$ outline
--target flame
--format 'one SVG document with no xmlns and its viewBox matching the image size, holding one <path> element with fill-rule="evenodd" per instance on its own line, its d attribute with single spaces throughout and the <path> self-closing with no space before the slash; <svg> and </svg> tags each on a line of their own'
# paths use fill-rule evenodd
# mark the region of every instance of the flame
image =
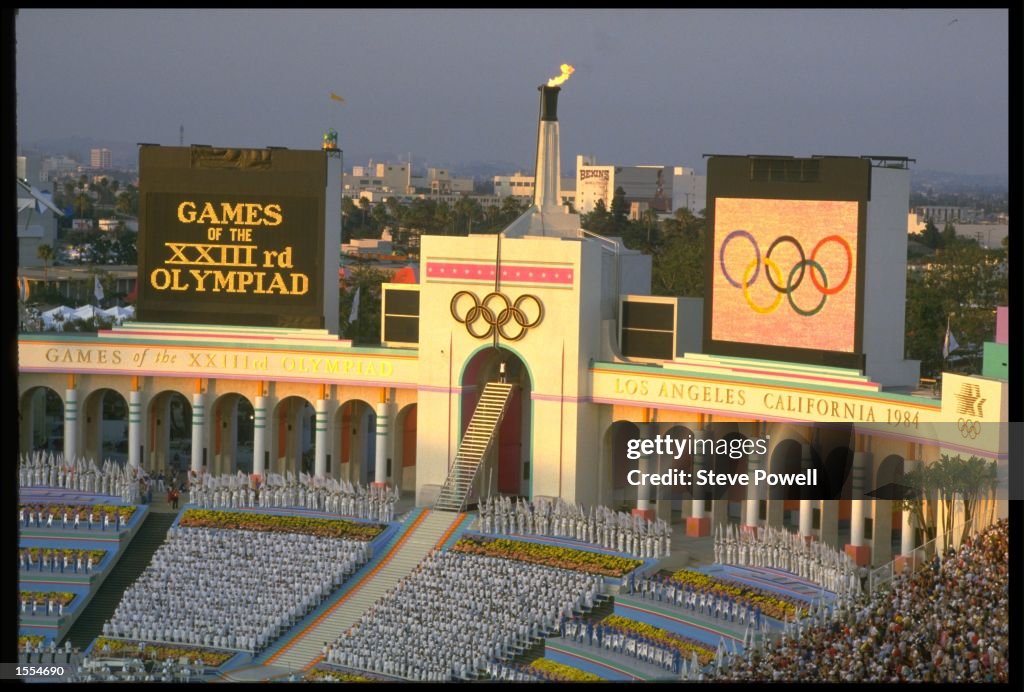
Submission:
<svg viewBox="0 0 1024 692">
<path fill-rule="evenodd" d="M 559 86 L 565 82 L 575 70 L 575 68 L 568 64 L 561 64 L 561 73 L 559 76 L 549 79 L 547 83 L 547 87 L 552 87 Z"/>
</svg>

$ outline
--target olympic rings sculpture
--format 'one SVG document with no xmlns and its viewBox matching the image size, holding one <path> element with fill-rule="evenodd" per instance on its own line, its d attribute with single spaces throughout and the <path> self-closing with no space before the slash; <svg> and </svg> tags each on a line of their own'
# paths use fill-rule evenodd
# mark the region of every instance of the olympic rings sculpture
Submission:
<svg viewBox="0 0 1024 692">
<path fill-rule="evenodd" d="M 781 235 L 772 242 L 762 257 L 760 245 L 748 230 L 738 229 L 727 234 L 719 249 L 719 267 L 722 275 L 730 285 L 742 290 L 746 302 L 756 313 L 769 314 L 777 310 L 785 295 L 792 310 L 801 316 L 810 317 L 819 313 L 824 307 L 829 296 L 837 294 L 846 287 L 851 277 L 853 264 L 853 254 L 849 242 L 838 235 L 830 235 L 820 239 L 808 257 L 801 243 L 792 235 Z M 845 273 L 840 281 L 831 286 L 824 268 L 816 259 L 819 252 L 828 242 L 835 242 L 845 251 L 847 263 Z M 744 239 L 750 243 L 754 251 L 754 258 L 745 268 L 741 282 L 736 280 L 729 272 L 725 262 L 726 249 L 732 240 Z M 784 285 L 783 280 L 784 272 L 772 258 L 772 253 L 782 244 L 793 245 L 801 259 L 792 266 Z M 796 304 L 792 294 L 802 285 L 806 275 L 821 295 L 821 299 L 815 307 L 805 308 Z M 768 305 L 756 305 L 749 289 L 759 280 L 760 266 L 764 266 L 764 276 L 769 285 L 778 294 Z"/>
<path fill-rule="evenodd" d="M 475 294 L 469 291 L 463 290 L 454 294 L 450 303 L 450 312 L 456 321 L 465 325 L 468 333 L 475 338 L 484 339 L 492 337 L 496 330 L 502 338 L 511 341 L 517 341 L 522 339 L 530 329 L 539 325 L 544 317 L 543 304 L 537 296 L 530 294 L 522 294 L 513 301 L 503 293 L 493 291 L 484 296 L 482 300 Z M 536 306 L 536 316 L 531 320 L 522 308 L 529 300 Z M 472 303 L 463 313 L 459 308 L 460 299 L 464 297 L 471 299 Z M 505 328 L 513 322 L 518 327 L 518 331 L 510 333 Z"/>
<path fill-rule="evenodd" d="M 957 427 L 962 437 L 972 439 L 977 438 L 981 431 L 981 422 L 963 418 L 958 418 Z"/>
</svg>

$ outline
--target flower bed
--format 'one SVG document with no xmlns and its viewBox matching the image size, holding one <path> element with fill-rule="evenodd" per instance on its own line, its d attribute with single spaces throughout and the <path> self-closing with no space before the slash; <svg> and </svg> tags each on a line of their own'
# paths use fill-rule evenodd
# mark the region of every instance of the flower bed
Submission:
<svg viewBox="0 0 1024 692">
<path fill-rule="evenodd" d="M 493 538 L 477 536 L 464 536 L 454 544 L 451 550 L 472 554 L 509 559 L 525 562 L 613 577 L 620 577 L 642 565 L 644 561 L 634 559 L 564 547 L 500 538 Z"/>
<path fill-rule="evenodd" d="M 256 531 L 305 534 L 322 537 L 364 541 L 371 541 L 385 529 L 385 525 L 352 522 L 338 519 L 328 519 L 298 516 L 273 515 L 250 512 L 241 512 L 195 509 L 188 509 L 181 517 L 179 525 L 185 527 L 226 529 L 240 529 Z"/>
<path fill-rule="evenodd" d="M 19 650 L 26 650 L 27 645 L 34 648 L 39 646 L 44 640 L 44 636 L 40 635 L 20 635 L 18 639 L 18 644 Z"/>
<path fill-rule="evenodd" d="M 381 682 L 380 679 L 359 674 L 319 668 L 314 668 L 308 672 L 304 678 L 304 681 L 317 682 Z"/>
<path fill-rule="evenodd" d="M 697 655 L 698 660 L 703 666 L 712 661 L 715 655 L 715 649 L 701 642 L 646 623 L 615 615 L 609 615 L 601 620 L 602 624 L 624 633 L 641 636 L 678 651 L 683 658 L 689 660 L 694 651 Z"/>
<path fill-rule="evenodd" d="M 44 553 L 48 559 L 56 558 L 62 562 L 65 555 L 69 558 L 69 564 L 74 564 L 77 558 L 81 555 L 83 566 L 91 555 L 95 567 L 104 557 L 107 551 L 103 550 L 84 550 L 29 547 L 25 549 L 31 555 L 34 565 L 37 565 Z"/>
<path fill-rule="evenodd" d="M 533 661 L 529 664 L 528 669 L 535 671 L 551 680 L 559 681 L 580 682 L 601 682 L 604 680 L 596 675 L 586 671 L 545 658 L 541 658 Z"/>
<path fill-rule="evenodd" d="M 671 580 L 684 587 L 688 585 L 700 590 L 712 592 L 718 595 L 725 595 L 745 601 L 751 605 L 757 605 L 765 616 L 781 620 L 791 617 L 798 612 L 803 616 L 808 614 L 809 610 L 805 602 L 730 580 L 713 577 L 700 572 L 684 569 L 673 573 Z"/>
<path fill-rule="evenodd" d="M 52 600 L 56 604 L 62 604 L 66 606 L 75 599 L 76 594 L 71 592 L 51 592 L 29 591 L 20 591 L 20 600 L 23 600 L 30 604 L 35 601 L 45 606 L 48 600 Z"/>
<path fill-rule="evenodd" d="M 184 656 L 193 661 L 198 658 L 205 666 L 218 667 L 222 665 L 236 654 L 230 652 L 226 652 L 182 645 L 164 645 L 146 644 L 141 658 L 158 661 L 169 660 L 177 661 L 180 657 Z M 139 642 L 103 637 L 98 637 L 92 650 L 92 656 L 107 655 L 114 657 L 139 657 Z M 109 652 L 104 653 L 104 645 L 109 645 Z"/>
<path fill-rule="evenodd" d="M 32 516 L 42 511 L 42 522 L 47 521 L 49 512 L 53 514 L 55 527 L 62 521 L 64 512 L 67 512 L 69 523 L 73 521 L 76 513 L 83 522 L 87 521 L 89 513 L 93 513 L 94 522 L 102 522 L 103 516 L 107 514 L 120 513 L 122 522 L 128 522 L 138 508 L 134 506 L 127 506 L 100 504 L 92 505 L 40 504 L 19 504 L 19 511 L 31 512 Z"/>
</svg>

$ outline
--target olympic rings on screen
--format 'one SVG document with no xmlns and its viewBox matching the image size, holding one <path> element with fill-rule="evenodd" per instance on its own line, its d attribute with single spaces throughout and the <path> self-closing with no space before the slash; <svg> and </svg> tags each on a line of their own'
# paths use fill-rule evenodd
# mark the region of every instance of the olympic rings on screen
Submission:
<svg viewBox="0 0 1024 692">
<path fill-rule="evenodd" d="M 831 235 L 824 238 L 817 243 L 810 256 L 811 261 L 815 259 L 818 252 L 827 241 L 834 241 L 838 243 L 845 249 L 847 262 L 847 267 L 846 272 L 842 280 L 834 287 L 830 289 L 827 288 L 827 281 L 825 287 L 821 286 L 816 279 L 812 270 L 811 275 L 811 279 L 817 289 L 822 293 L 826 295 L 834 295 L 843 289 L 851 277 L 853 261 L 852 251 L 848 242 L 839 235 Z M 825 277 L 823 271 L 821 276 Z"/>
<path fill-rule="evenodd" d="M 802 282 L 804 277 L 804 268 L 805 256 L 803 247 L 793 236 L 787 235 L 782 235 L 775 239 L 770 245 L 766 254 L 766 258 L 770 258 L 773 251 L 781 242 L 788 242 L 794 246 L 800 255 L 800 262 L 796 265 L 800 267 L 800 276 L 795 285 L 790 278 L 786 288 L 784 288 L 772 281 L 771 277 L 768 271 L 768 264 L 765 265 L 765 274 L 769 283 L 777 292 L 790 294 L 792 291 L 797 289 Z"/>
<path fill-rule="evenodd" d="M 769 314 L 775 311 L 781 303 L 783 293 L 777 293 L 773 302 L 766 307 L 759 306 L 754 303 L 749 293 L 749 286 L 752 285 L 751 276 L 756 270 L 759 260 L 753 260 L 747 267 L 744 273 L 743 280 L 743 294 L 749 306 L 756 312 L 763 314 Z M 777 264 L 766 255 L 762 261 L 766 268 L 766 275 L 768 275 L 769 266 L 774 273 L 777 279 L 781 280 L 781 272 Z"/>
<path fill-rule="evenodd" d="M 450 303 L 450 312 L 456 321 L 465 325 L 468 333 L 474 338 L 483 339 L 492 337 L 496 330 L 501 337 L 511 341 L 517 341 L 523 338 L 529 329 L 538 326 L 544 317 L 543 305 L 537 296 L 530 294 L 522 294 L 513 301 L 505 294 L 495 291 L 488 293 L 482 300 L 475 294 L 469 291 L 463 290 L 454 294 Z M 536 310 L 536 315 L 532 320 L 522 308 L 527 301 L 532 301 Z M 462 298 L 468 298 L 473 302 L 464 312 L 459 309 Z M 513 321 L 519 330 L 511 332 L 505 328 Z"/>
<path fill-rule="evenodd" d="M 740 229 L 741 230 L 735 230 L 728 234 L 722 243 L 719 253 L 720 268 L 724 277 L 733 286 L 737 288 L 745 288 L 732 279 L 726 268 L 724 260 L 724 255 L 726 248 L 734 237 L 743 237 L 749 240 L 754 249 L 756 255 L 755 266 L 760 265 L 761 261 L 760 249 L 755 239 L 748 231 Z M 756 281 L 757 278 L 756 273 L 751 284 Z M 747 281 L 744 281 L 745 286 Z"/>
<path fill-rule="evenodd" d="M 976 421 L 959 417 L 957 425 L 958 430 L 964 438 L 974 439 L 977 438 L 981 431 L 981 425 L 980 421 Z"/>
<path fill-rule="evenodd" d="M 827 295 L 823 290 L 820 302 L 816 307 L 809 310 L 805 310 L 797 306 L 793 298 L 793 291 L 796 287 L 793 283 L 793 276 L 799 268 L 803 277 L 803 265 L 809 265 L 813 269 L 810 273 L 813 281 L 814 275 L 814 268 L 821 273 L 826 287 L 828 283 L 823 267 L 816 261 L 812 259 L 805 259 L 800 262 L 796 263 L 790 273 L 787 283 L 787 288 L 786 295 L 790 305 L 795 312 L 801 316 L 808 317 L 815 315 L 822 310 L 827 300 Z"/>
<path fill-rule="evenodd" d="M 748 230 L 736 229 L 727 234 L 719 248 L 719 267 L 722 275 L 729 284 L 742 290 L 746 302 L 754 311 L 763 314 L 773 313 L 779 307 L 783 295 L 785 295 L 793 311 L 804 317 L 811 317 L 822 311 L 829 296 L 837 294 L 846 287 L 852 275 L 854 258 L 850 243 L 838 234 L 827 236 L 818 241 L 809 256 L 798 239 L 791 235 L 780 235 L 769 245 L 767 251 L 762 255 L 760 245 Z M 750 242 L 754 252 L 754 258 L 746 267 L 741 282 L 737 282 L 726 268 L 725 257 L 726 249 L 733 240 L 743 238 Z M 827 244 L 836 242 L 845 251 L 847 264 L 841 280 L 831 286 L 824 268 L 817 255 Z M 802 284 L 806 273 L 810 274 L 811 281 L 822 297 L 816 307 L 805 309 L 796 304 L 793 294 Z M 762 264 L 767 283 L 777 292 L 776 299 L 767 305 L 755 305 L 749 289 L 757 280 Z M 771 257 L 781 244 L 791 244 L 800 257 L 789 272 L 787 280 L 783 283 L 784 270 Z"/>
</svg>

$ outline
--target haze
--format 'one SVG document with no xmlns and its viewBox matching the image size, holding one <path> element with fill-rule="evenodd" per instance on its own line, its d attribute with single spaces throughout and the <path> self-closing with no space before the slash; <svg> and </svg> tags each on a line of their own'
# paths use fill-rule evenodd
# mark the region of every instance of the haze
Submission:
<svg viewBox="0 0 1024 692">
<path fill-rule="evenodd" d="M 905 155 L 918 159 L 917 168 L 1005 176 L 1008 158 L 1008 18 L 1006 10 L 216 10 L 59 10 L 22 10 L 16 19 L 18 142 L 22 147 L 40 139 L 75 136 L 130 142 L 178 143 L 180 124 L 185 126 L 185 142 L 229 146 L 318 148 L 326 128 L 338 129 L 347 167 L 369 157 L 426 160 L 439 166 L 486 161 L 531 168 L 535 147 L 538 87 L 568 61 L 577 68 L 560 97 L 563 173 L 573 168 L 576 153 L 592 154 L 607 163 L 687 165 L 704 172 L 702 153 Z M 346 99 L 343 105 L 329 98 L 332 90 Z"/>
</svg>

